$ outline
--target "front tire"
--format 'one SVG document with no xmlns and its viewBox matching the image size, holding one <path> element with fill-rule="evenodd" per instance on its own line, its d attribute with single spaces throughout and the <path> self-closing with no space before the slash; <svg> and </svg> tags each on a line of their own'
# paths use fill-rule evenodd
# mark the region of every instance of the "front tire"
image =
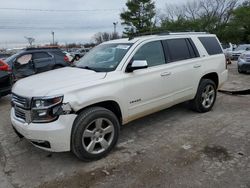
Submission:
<svg viewBox="0 0 250 188">
<path fill-rule="evenodd" d="M 216 101 L 217 91 L 215 83 L 212 80 L 208 79 L 202 79 L 200 82 L 195 98 L 191 101 L 190 102 L 191 109 L 198 112 L 203 113 L 210 111 L 214 105 L 215 101 Z"/>
<path fill-rule="evenodd" d="M 116 144 L 119 136 L 120 125 L 118 120 L 114 113 L 104 108 L 100 107 L 91 107 L 81 112 L 78 116 L 74 123 L 72 131 L 71 140 L 71 147 L 72 151 L 80 160 L 89 161 L 93 160 L 97 160 L 106 156 L 113 148 Z"/>
</svg>

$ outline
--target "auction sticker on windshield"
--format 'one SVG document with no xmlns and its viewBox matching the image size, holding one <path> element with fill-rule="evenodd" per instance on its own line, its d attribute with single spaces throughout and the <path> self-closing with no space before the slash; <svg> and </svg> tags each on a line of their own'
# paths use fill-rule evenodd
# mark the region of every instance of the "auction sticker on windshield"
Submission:
<svg viewBox="0 0 250 188">
<path fill-rule="evenodd" d="M 119 45 L 115 48 L 119 49 L 123 49 L 125 50 L 129 49 L 130 46 L 128 45 Z"/>
</svg>

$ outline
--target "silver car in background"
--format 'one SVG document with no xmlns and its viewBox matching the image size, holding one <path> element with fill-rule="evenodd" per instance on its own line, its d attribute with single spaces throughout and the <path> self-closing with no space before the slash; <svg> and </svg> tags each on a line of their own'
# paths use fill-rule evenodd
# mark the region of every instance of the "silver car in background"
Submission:
<svg viewBox="0 0 250 188">
<path fill-rule="evenodd" d="M 247 49 L 247 51 L 243 52 L 239 57 L 237 62 L 238 66 L 238 71 L 239 73 L 243 73 L 250 72 L 250 49 Z"/>
</svg>

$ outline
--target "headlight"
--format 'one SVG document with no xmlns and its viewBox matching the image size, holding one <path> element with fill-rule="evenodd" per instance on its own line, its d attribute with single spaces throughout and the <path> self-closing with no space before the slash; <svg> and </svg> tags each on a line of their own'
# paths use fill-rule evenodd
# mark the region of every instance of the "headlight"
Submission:
<svg viewBox="0 0 250 188">
<path fill-rule="evenodd" d="M 49 97 L 33 98 L 32 101 L 32 113 L 31 111 L 32 117 L 32 122 L 37 123 L 45 123 L 53 121 L 57 119 L 58 117 L 58 113 L 57 113 L 61 106 L 63 100 L 63 96 L 61 95 L 59 96 Z"/>
</svg>

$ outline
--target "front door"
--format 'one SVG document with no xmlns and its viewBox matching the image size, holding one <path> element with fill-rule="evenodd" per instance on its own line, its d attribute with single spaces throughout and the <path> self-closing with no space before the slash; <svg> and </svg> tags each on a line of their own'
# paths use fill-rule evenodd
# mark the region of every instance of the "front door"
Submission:
<svg viewBox="0 0 250 188">
<path fill-rule="evenodd" d="M 169 82 L 168 76 L 172 76 L 168 74 L 168 73 L 165 55 L 164 54 L 162 43 L 161 41 L 152 41 L 154 42 L 149 42 L 140 47 L 131 60 L 146 60 L 148 64 L 148 68 L 143 69 L 134 71 L 130 73 L 126 73 L 124 81 L 126 90 L 126 100 L 128 107 L 128 115 L 129 120 L 151 113 L 158 110 L 169 102 L 171 101 L 171 93 L 168 93 L 168 88 L 164 88 L 164 83 Z"/>
<path fill-rule="evenodd" d="M 29 54 L 24 54 L 17 58 L 14 63 L 13 68 L 13 72 L 15 77 L 18 78 L 26 77 L 31 75 L 35 74 L 34 65 L 32 59 L 32 54 L 27 53 Z"/>
</svg>

